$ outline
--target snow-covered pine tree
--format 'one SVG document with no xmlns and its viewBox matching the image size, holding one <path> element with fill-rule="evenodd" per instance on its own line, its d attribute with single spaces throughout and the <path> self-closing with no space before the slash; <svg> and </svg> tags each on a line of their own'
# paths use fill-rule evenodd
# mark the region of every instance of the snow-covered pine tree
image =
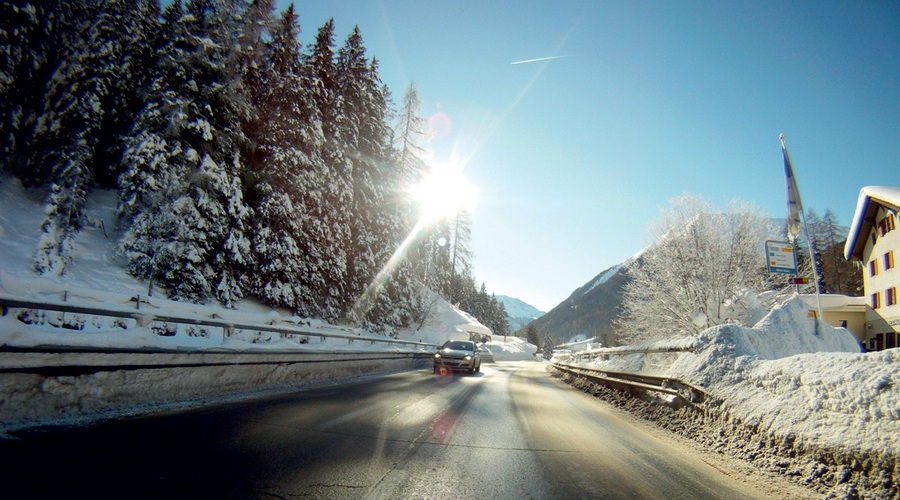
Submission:
<svg viewBox="0 0 900 500">
<path fill-rule="evenodd" d="M 491 303 L 492 303 L 492 309 L 495 310 L 494 316 L 494 320 L 488 325 L 492 332 L 496 336 L 505 336 L 510 334 L 509 317 L 504 304 L 492 296 Z M 496 309 L 493 308 L 496 303 Z"/>
<path fill-rule="evenodd" d="M 68 54 L 58 67 L 50 82 L 43 113 L 39 116 L 35 141 L 42 146 L 34 150 L 36 168 L 50 177 L 52 186 L 35 261 L 35 268 L 40 272 L 64 273 L 71 259 L 71 240 L 80 229 L 87 195 L 97 177 L 110 179 L 110 164 L 98 164 L 95 157 L 98 150 L 109 151 L 119 149 L 123 123 L 132 118 L 119 115 L 115 109 L 121 95 L 128 92 L 120 82 L 130 80 L 126 55 L 133 44 L 138 9 L 125 0 L 111 0 L 102 4 L 74 7 L 86 9 L 76 16 L 82 21 L 74 27 L 79 35 L 73 38 Z"/>
<path fill-rule="evenodd" d="M 0 128 L 0 170 L 12 172 L 28 187 L 49 184 L 49 176 L 42 176 L 34 164 L 35 131 L 38 119 L 44 110 L 46 89 L 67 48 L 62 39 L 77 31 L 70 28 L 74 21 L 65 1 L 57 0 L 38 1 L 25 0 L 14 0 L 0 3 L 0 34 L 2 38 L 0 45 Z"/>
<path fill-rule="evenodd" d="M 822 293 L 831 293 L 857 295 L 862 291 L 860 274 L 854 269 L 855 264 L 848 262 L 843 254 L 843 244 L 846 238 L 846 233 L 839 226 L 832 210 L 827 208 L 820 218 L 811 207 L 807 212 L 805 220 L 815 245 L 817 270 L 820 280 L 820 288 Z"/>
<path fill-rule="evenodd" d="M 243 297 L 241 277 L 250 261 L 249 242 L 244 234 L 249 212 L 243 202 L 241 150 L 246 141 L 239 125 L 246 120 L 248 108 L 240 77 L 238 36 L 244 5 L 237 0 L 191 0 L 183 11 L 178 1 L 164 11 L 165 29 L 169 35 L 161 49 L 160 72 L 149 89 L 147 105 L 138 118 L 134 134 L 126 151 L 126 170 L 120 178 L 120 212 L 125 218 L 137 217 L 122 242 L 123 251 L 129 256 L 131 269 L 152 280 L 158 278 L 174 298 L 203 301 L 213 295 L 226 306 Z M 172 233 L 165 213 L 181 215 Z M 165 248 L 165 262 L 145 251 Z"/>
<path fill-rule="evenodd" d="M 157 59 L 154 50 L 160 31 L 160 0 L 113 0 L 107 2 L 102 12 L 104 28 L 110 30 L 109 41 L 115 45 L 108 69 L 112 74 L 109 83 L 109 91 L 101 102 L 101 106 L 104 111 L 100 128 L 100 135 L 94 155 L 94 177 L 99 187 L 107 189 L 117 187 L 118 178 L 123 168 L 123 155 L 127 139 L 133 129 L 136 116 L 144 106 L 143 92 L 154 76 Z"/>
<path fill-rule="evenodd" d="M 403 308 L 410 321 L 418 323 L 426 312 L 424 308 L 428 303 L 428 274 L 432 259 L 431 252 L 434 240 L 434 226 L 430 224 L 426 226 L 419 226 L 420 209 L 409 194 L 412 185 L 422 180 L 427 168 L 426 161 L 428 153 L 425 147 L 429 137 L 427 122 L 421 115 L 421 101 L 416 84 L 412 81 L 404 93 L 402 106 L 397 116 L 397 123 L 394 133 L 394 156 L 399 169 L 400 183 L 394 199 L 400 213 L 397 221 L 399 234 L 407 234 L 414 230 L 418 231 L 405 254 L 405 258 L 402 263 L 403 271 L 397 275 L 400 280 L 396 285 L 400 288 L 398 308 Z"/>
<path fill-rule="evenodd" d="M 862 274 L 857 271 L 856 264 L 848 261 L 843 254 L 843 249 L 847 231 L 840 227 L 834 212 L 830 209 L 826 209 L 822 221 L 824 226 L 823 231 L 827 247 L 823 252 L 823 260 L 824 268 L 823 273 L 826 277 L 827 293 L 847 294 L 852 296 L 861 295 L 863 291 Z"/>
<path fill-rule="evenodd" d="M 323 196 L 328 175 L 320 153 L 324 138 L 317 108 L 308 91 L 310 84 L 301 67 L 301 49 L 298 38 L 299 28 L 294 10 L 291 5 L 282 15 L 272 33 L 265 60 L 260 62 L 258 81 L 264 82 L 254 94 L 258 115 L 262 118 L 251 125 L 255 146 L 253 177 L 256 181 L 254 192 L 257 226 L 253 241 L 253 248 L 258 266 L 251 282 L 253 291 L 270 304 L 288 307 L 303 315 L 335 318 L 336 314 L 326 306 L 330 287 L 327 278 L 338 266 L 333 266 L 327 251 L 332 229 L 324 223 L 326 202 Z"/>
<path fill-rule="evenodd" d="M 31 163 L 39 173 L 39 178 L 50 179 L 51 186 L 45 207 L 45 217 L 41 225 L 41 233 L 34 259 L 34 268 L 40 273 L 64 274 L 72 259 L 73 238 L 81 228 L 86 195 L 93 180 L 90 164 L 96 144 L 96 133 L 103 115 L 98 100 L 107 92 L 101 66 L 104 62 L 103 40 L 92 8 L 86 5 L 73 6 L 76 24 L 67 26 L 72 44 L 50 80 L 45 98 L 45 105 L 37 121 L 34 140 L 35 146 Z M 91 44 L 101 42 L 101 50 L 96 53 L 92 51 Z M 77 37 L 74 33 L 87 32 L 86 36 Z"/>
<path fill-rule="evenodd" d="M 399 166 L 402 171 L 401 176 L 406 183 L 414 183 L 420 180 L 425 172 L 428 153 L 424 146 L 429 139 L 429 132 L 426 119 L 421 116 L 421 100 L 415 82 L 411 82 L 404 94 L 402 107 L 398 114 L 398 123 L 396 129 L 394 142 L 399 160 Z"/>
<path fill-rule="evenodd" d="M 452 247 L 451 240 L 453 232 L 451 221 L 444 218 L 435 223 L 425 236 L 428 255 L 427 276 L 426 283 L 428 287 L 441 295 L 445 299 L 450 300 L 451 284 L 454 273 L 452 269 Z"/>
<path fill-rule="evenodd" d="M 449 223 L 452 238 L 449 243 L 450 247 L 450 281 L 449 285 L 451 301 L 458 302 L 465 292 L 465 285 L 464 278 L 472 275 L 472 266 L 473 252 L 471 248 L 471 215 L 465 211 L 458 211 Z"/>
<path fill-rule="evenodd" d="M 347 292 L 357 298 L 374 279 L 404 239 L 397 232 L 401 213 L 396 204 L 390 205 L 401 180 L 400 170 L 391 158 L 391 130 L 388 124 L 389 95 L 377 72 L 377 60 L 368 61 L 360 30 L 356 26 L 340 49 L 337 60 L 341 100 L 339 125 L 342 138 L 350 149 L 353 193 L 351 208 L 351 238 L 348 250 L 348 269 Z M 369 321 L 375 324 L 384 324 L 384 315 L 394 305 L 388 303 L 389 295 L 380 295 L 369 311 Z M 367 312 L 356 311 L 357 316 Z"/>
<path fill-rule="evenodd" d="M 32 71 L 41 67 L 42 55 L 34 51 L 41 46 L 33 43 L 33 37 L 40 32 L 41 18 L 39 14 L 39 6 L 28 0 L 12 0 L 0 4 L 0 171 L 13 171 L 16 164 L 18 131 L 23 127 L 22 118 L 25 113 L 22 97 L 27 83 L 33 80 Z"/>
<path fill-rule="evenodd" d="M 330 19 L 319 29 L 309 54 L 304 60 L 302 72 L 309 95 L 314 103 L 325 140 L 318 149 L 322 160 L 320 172 L 309 172 L 315 179 L 317 188 L 311 201 L 306 206 L 306 210 L 317 209 L 320 215 L 317 221 L 319 233 L 331 235 L 321 246 L 319 258 L 323 265 L 316 270 L 325 289 L 318 293 L 320 312 L 327 318 L 343 317 L 355 298 L 346 292 L 347 270 L 347 249 L 350 238 L 350 208 L 352 201 L 352 166 L 349 162 L 349 148 L 341 134 L 339 110 L 340 94 L 337 85 L 338 78 L 334 50 L 334 22 Z"/>
<path fill-rule="evenodd" d="M 146 86 L 139 90 L 145 104 L 137 115 L 131 133 L 125 138 L 122 171 L 118 178 L 119 201 L 117 211 L 119 218 L 124 221 L 126 226 L 141 212 L 154 210 L 165 198 L 160 196 L 173 181 L 169 177 L 178 166 L 184 151 L 177 138 L 184 125 L 185 114 L 183 110 L 185 98 L 179 94 L 188 85 L 189 75 L 180 47 L 188 46 L 190 36 L 183 21 L 185 13 L 181 0 L 176 0 L 163 11 L 158 35 L 154 37 L 151 52 L 156 55 L 155 64 L 149 65 Z M 133 271 L 146 268 L 139 265 Z M 141 273 L 140 277 L 149 278 Z"/>
</svg>

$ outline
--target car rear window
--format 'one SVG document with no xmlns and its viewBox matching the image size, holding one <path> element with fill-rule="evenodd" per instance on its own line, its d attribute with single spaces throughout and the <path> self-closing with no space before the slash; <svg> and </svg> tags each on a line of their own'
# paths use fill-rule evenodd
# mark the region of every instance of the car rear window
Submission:
<svg viewBox="0 0 900 500">
<path fill-rule="evenodd" d="M 472 342 L 460 341 L 452 341 L 445 344 L 445 348 L 456 350 L 474 350 Z"/>
</svg>

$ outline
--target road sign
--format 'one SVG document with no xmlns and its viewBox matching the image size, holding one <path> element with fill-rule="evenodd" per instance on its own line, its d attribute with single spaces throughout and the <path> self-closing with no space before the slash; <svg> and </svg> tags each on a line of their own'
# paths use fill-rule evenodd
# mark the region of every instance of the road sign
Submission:
<svg viewBox="0 0 900 500">
<path fill-rule="evenodd" d="M 785 274 L 797 274 L 796 260 L 793 246 L 790 242 L 774 241 L 770 240 L 765 243 L 767 258 L 767 265 L 770 273 Z"/>
<path fill-rule="evenodd" d="M 795 285 L 808 284 L 811 282 L 810 278 L 806 277 L 793 277 L 788 279 L 788 283 L 791 285 Z"/>
</svg>

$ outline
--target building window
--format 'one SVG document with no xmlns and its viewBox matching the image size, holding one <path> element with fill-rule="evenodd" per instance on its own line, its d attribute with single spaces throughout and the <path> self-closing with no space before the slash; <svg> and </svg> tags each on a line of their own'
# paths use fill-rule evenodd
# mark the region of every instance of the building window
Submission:
<svg viewBox="0 0 900 500">
<path fill-rule="evenodd" d="M 878 232 L 881 236 L 885 236 L 889 232 L 896 229 L 896 225 L 895 218 L 894 214 L 888 213 L 885 218 L 878 222 Z"/>
<path fill-rule="evenodd" d="M 894 268 L 894 257 L 893 252 L 892 250 L 884 254 L 884 266 L 885 270 Z"/>
<path fill-rule="evenodd" d="M 879 309 L 881 306 L 881 293 L 879 292 L 874 292 L 876 293 L 871 294 L 871 305 L 873 309 Z"/>
<path fill-rule="evenodd" d="M 892 306 L 897 304 L 897 291 L 896 287 L 890 287 L 886 292 L 886 306 Z"/>
<path fill-rule="evenodd" d="M 878 267 L 877 260 L 872 260 L 869 265 L 870 271 L 870 276 L 876 276 L 878 273 Z"/>
</svg>

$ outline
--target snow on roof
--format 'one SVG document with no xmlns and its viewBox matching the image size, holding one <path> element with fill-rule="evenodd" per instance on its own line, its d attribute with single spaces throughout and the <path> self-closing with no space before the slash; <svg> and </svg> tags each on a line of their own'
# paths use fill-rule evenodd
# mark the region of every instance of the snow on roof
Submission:
<svg viewBox="0 0 900 500">
<path fill-rule="evenodd" d="M 887 207 L 896 210 L 900 209 L 900 187 L 876 186 L 868 186 L 861 188 L 856 210 L 845 246 L 844 253 L 847 260 L 861 260 L 865 241 L 859 237 L 867 235 L 872 222 L 871 218 L 877 208 L 875 204 Z M 869 202 L 874 200 L 874 204 Z"/>
<path fill-rule="evenodd" d="M 864 313 L 867 303 L 867 298 L 861 296 L 857 297 L 838 294 L 821 294 L 817 296 L 816 294 L 801 294 L 800 298 L 810 306 L 815 307 L 819 305 L 826 310 L 852 310 L 861 309 Z"/>
</svg>

